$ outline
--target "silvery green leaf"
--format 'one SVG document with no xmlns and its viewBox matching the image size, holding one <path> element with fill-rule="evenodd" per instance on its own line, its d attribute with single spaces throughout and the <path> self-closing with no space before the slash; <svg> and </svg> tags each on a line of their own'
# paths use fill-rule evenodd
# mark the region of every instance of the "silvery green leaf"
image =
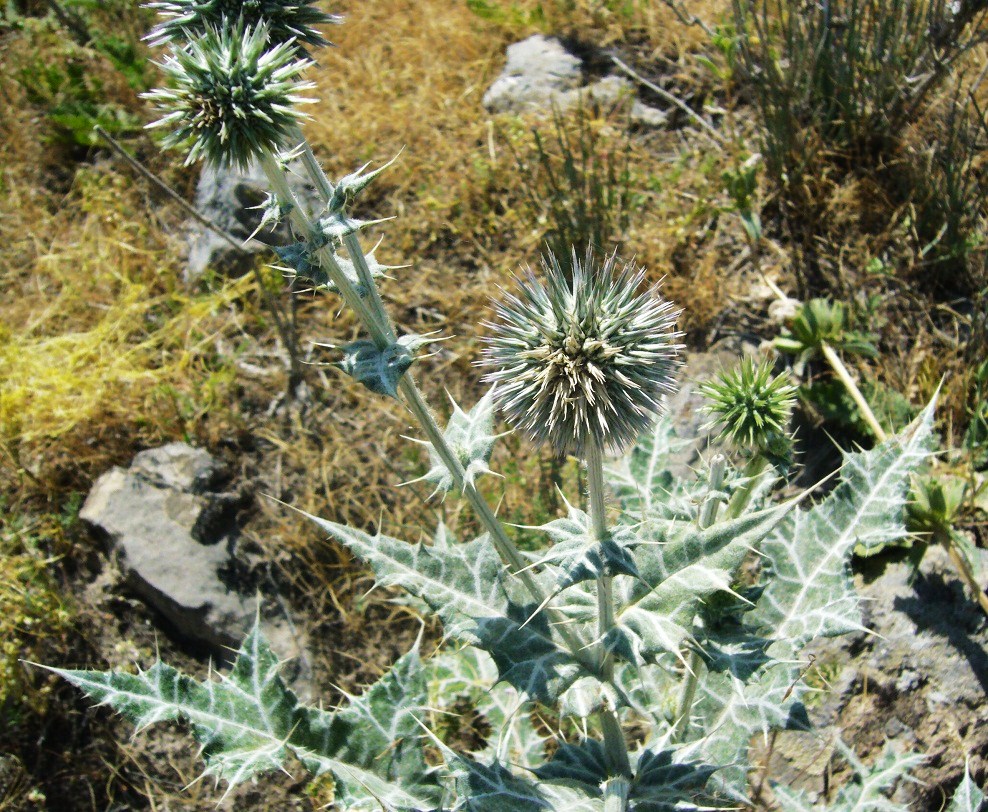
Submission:
<svg viewBox="0 0 988 812">
<path fill-rule="evenodd" d="M 381 219 L 366 221 L 352 218 L 341 212 L 333 212 L 319 219 L 317 226 L 320 237 L 327 242 L 332 243 L 337 242 L 350 235 L 356 233 L 367 226 L 385 222 L 385 219 Z"/>
<path fill-rule="evenodd" d="M 692 515 L 692 508 L 683 477 L 676 477 L 669 468 L 673 454 L 691 442 L 677 438 L 671 419 L 663 413 L 655 422 L 650 432 L 643 435 L 629 453 L 615 467 L 607 469 L 608 481 L 619 500 L 623 511 L 632 522 L 645 521 L 651 518 L 681 519 L 688 520 Z"/>
<path fill-rule="evenodd" d="M 460 757 L 455 760 L 458 767 L 457 792 L 461 800 L 453 809 L 477 812 L 603 812 L 603 800 L 589 794 L 580 783 L 563 780 L 550 780 L 536 782 L 512 773 L 502 764 L 495 761 L 488 765 Z"/>
<path fill-rule="evenodd" d="M 694 618 L 700 606 L 717 593 L 730 591 L 735 572 L 749 551 L 757 547 L 794 507 L 794 502 L 787 502 L 700 530 L 693 523 L 667 522 L 661 532 L 633 548 L 640 578 L 615 581 L 615 594 L 618 607 L 615 650 L 639 662 L 653 659 L 663 652 L 678 653 L 682 645 L 690 636 Z"/>
<path fill-rule="evenodd" d="M 580 719 L 587 719 L 594 713 L 606 705 L 616 706 L 628 703 L 610 683 L 601 682 L 596 676 L 586 676 L 578 679 L 559 695 L 559 711 L 562 716 Z"/>
<path fill-rule="evenodd" d="M 629 548 L 638 542 L 638 537 L 630 528 L 619 526 L 614 527 L 609 538 L 601 542 L 596 541 L 589 514 L 568 504 L 568 516 L 537 528 L 547 534 L 555 544 L 538 556 L 539 563 L 550 566 L 551 571 L 556 573 L 556 589 L 560 591 L 578 583 L 603 576 L 624 575 L 638 577 L 637 568 Z"/>
<path fill-rule="evenodd" d="M 501 562 L 487 535 L 461 545 L 450 540 L 444 527 L 440 526 L 432 545 L 411 544 L 379 534 L 373 537 L 359 530 L 311 516 L 309 517 L 374 570 L 377 583 L 386 586 L 397 586 L 426 602 L 441 619 L 447 635 L 479 647 L 492 654 L 501 678 L 537 699 L 550 701 L 582 673 L 575 660 L 557 641 L 543 613 L 533 617 L 536 607 L 520 605 L 510 599 Z"/>
<path fill-rule="evenodd" d="M 245 640 L 229 675 L 201 683 L 160 662 L 145 672 L 134 674 L 53 669 L 101 704 L 107 704 L 131 720 L 139 730 L 161 721 L 186 720 L 203 746 L 207 774 L 226 780 L 232 787 L 263 772 L 280 769 L 291 752 L 315 775 L 329 772 L 354 802 L 350 809 L 370 809 L 368 791 L 377 799 L 375 809 L 402 810 L 434 807 L 440 793 L 424 764 L 416 715 L 424 712 L 426 697 L 419 658 L 415 651 L 398 661 L 395 667 L 361 697 L 353 697 L 336 713 L 301 706 L 279 676 L 279 663 L 256 627 Z"/>
<path fill-rule="evenodd" d="M 774 531 L 760 549 L 767 557 L 772 577 L 751 618 L 773 632 L 771 636 L 794 652 L 814 637 L 836 635 L 862 628 L 857 596 L 849 579 L 848 560 L 857 544 L 868 548 L 882 545 L 906 536 L 904 513 L 911 473 L 927 459 L 934 408 L 932 403 L 904 432 L 871 450 L 846 455 L 839 485 L 821 502 L 808 510 L 796 511 Z"/>
<path fill-rule="evenodd" d="M 491 472 L 488 465 L 495 441 L 499 435 L 494 433 L 494 404 L 492 396 L 494 391 L 493 386 L 469 412 L 464 412 L 451 396 L 453 412 L 444 432 L 445 439 L 464 469 L 467 482 L 473 483 L 479 475 Z M 431 443 L 426 443 L 429 449 L 431 469 L 421 478 L 436 485 L 436 490 L 447 494 L 455 485 L 453 476 Z"/>
<path fill-rule="evenodd" d="M 315 256 L 321 245 L 311 242 L 299 241 L 287 246 L 274 246 L 273 249 L 285 266 L 280 269 L 286 270 L 305 280 L 316 287 L 323 287 L 334 293 L 340 293 L 339 288 Z M 369 292 L 360 279 L 353 262 L 349 258 L 335 253 L 335 261 L 343 275 L 355 289 L 360 297 L 366 297 Z M 371 252 L 365 256 L 372 279 L 384 276 L 389 267 L 380 264 Z"/>
<path fill-rule="evenodd" d="M 325 270 L 316 263 L 312 262 L 312 247 L 308 242 L 299 241 L 287 246 L 273 246 L 274 251 L 290 272 L 316 286 L 329 285 L 329 277 Z"/>
<path fill-rule="evenodd" d="M 469 701 L 477 712 L 488 722 L 492 731 L 491 742 L 479 752 L 495 760 L 528 768 L 536 766 L 544 760 L 546 739 L 536 729 L 528 709 L 525 695 L 509 684 L 498 681 L 498 669 L 490 655 L 477 648 L 469 646 L 459 650 L 444 652 L 427 662 L 430 706 L 442 710 L 463 699 Z"/>
<path fill-rule="evenodd" d="M 361 298 L 365 297 L 370 293 L 360 279 L 357 269 L 352 260 L 339 254 L 335 254 L 335 260 L 344 276 L 353 286 Z M 392 269 L 392 266 L 386 266 L 379 263 L 372 252 L 365 254 L 365 259 L 372 278 L 376 279 L 386 276 L 386 271 Z M 328 290 L 335 293 L 339 293 L 339 287 L 329 279 L 326 284 Z"/>
<path fill-rule="evenodd" d="M 773 791 L 782 812 L 907 812 L 908 807 L 888 799 L 887 794 L 899 779 L 907 778 L 910 771 L 925 760 L 924 756 L 914 753 L 898 754 L 888 744 L 875 765 L 870 768 L 865 767 L 850 753 L 850 760 L 856 772 L 855 778 L 843 787 L 831 804 L 811 803 L 806 793 L 778 785 L 773 785 Z"/>
<path fill-rule="evenodd" d="M 660 664 L 634 665 L 623 661 L 615 664 L 615 682 L 619 687 L 629 707 L 644 718 L 651 720 L 655 727 L 667 727 L 673 719 L 677 705 L 681 677 L 670 668 Z"/>
<path fill-rule="evenodd" d="M 356 199 L 376 177 L 386 170 L 397 160 L 397 156 L 379 168 L 370 172 L 363 172 L 371 163 L 365 164 L 354 172 L 343 177 L 333 185 L 333 194 L 327 206 L 328 211 L 335 214 L 343 214 L 352 206 Z"/>
<path fill-rule="evenodd" d="M 985 795 L 973 781 L 970 771 L 969 761 L 965 766 L 964 778 L 953 794 L 951 802 L 946 812 L 980 812 L 984 806 Z"/>
<path fill-rule="evenodd" d="M 433 789 L 432 771 L 425 762 L 422 746 L 422 730 L 420 722 L 427 710 L 427 688 L 423 668 L 417 651 L 403 657 L 377 682 L 358 697 L 350 697 L 347 706 L 335 714 L 319 713 L 342 739 L 341 749 L 335 754 L 338 765 L 330 767 L 335 781 L 335 800 L 340 807 L 358 812 L 386 809 L 405 810 L 420 809 L 423 800 L 431 799 L 434 807 L 438 793 Z M 318 774 L 321 767 L 317 761 L 313 766 Z M 418 790 L 423 784 L 428 794 Z"/>
<path fill-rule="evenodd" d="M 805 690 L 800 681 L 800 670 L 797 664 L 769 660 L 742 680 L 729 671 L 709 671 L 699 682 L 691 719 L 690 736 L 699 742 L 699 752 L 706 763 L 722 766 L 713 779 L 715 788 L 736 800 L 745 800 L 747 776 L 747 755 L 749 743 L 753 736 L 767 737 L 770 731 L 780 729 L 808 730 L 809 722 L 800 699 Z"/>
<path fill-rule="evenodd" d="M 371 340 L 359 340 L 348 345 L 343 349 L 344 357 L 336 366 L 375 393 L 397 398 L 397 386 L 403 374 L 413 363 L 415 350 L 428 341 L 422 337 L 411 333 L 400 337 L 395 343 L 382 350 Z"/>
</svg>

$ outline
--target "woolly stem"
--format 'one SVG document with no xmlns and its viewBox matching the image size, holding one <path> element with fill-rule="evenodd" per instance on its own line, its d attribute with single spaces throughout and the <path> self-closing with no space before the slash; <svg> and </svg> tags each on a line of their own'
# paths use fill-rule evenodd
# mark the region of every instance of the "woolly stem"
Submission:
<svg viewBox="0 0 988 812">
<path fill-rule="evenodd" d="M 628 797 L 631 788 L 630 781 L 624 776 L 609 778 L 604 787 L 604 812 L 623 812 L 627 809 Z"/>
<path fill-rule="evenodd" d="M 607 649 L 607 638 L 616 625 L 615 618 L 612 575 L 601 575 L 597 580 L 598 630 L 597 656 L 602 679 L 606 682 L 613 682 L 614 674 L 613 654 Z M 606 506 L 602 451 L 596 443 L 591 443 L 586 455 L 587 481 L 593 534 L 595 543 L 603 543 L 609 536 L 606 520 Z M 613 772 L 618 775 L 630 775 L 630 761 L 625 737 L 615 711 L 605 707 L 601 712 L 602 729 L 608 762 Z M 616 809 L 625 809 L 624 805 L 612 807 Z"/>
<path fill-rule="evenodd" d="M 879 442 L 887 441 L 887 435 L 875 416 L 869 405 L 838 355 L 830 345 L 824 341 L 820 346 L 822 353 L 841 381 L 860 411 L 862 416 Z"/>
<path fill-rule="evenodd" d="M 725 512 L 726 518 L 732 519 L 740 517 L 744 510 L 749 504 L 756 482 L 768 465 L 768 461 L 763 454 L 758 453 L 746 463 L 743 475 L 743 482 L 732 495 Z"/>
</svg>

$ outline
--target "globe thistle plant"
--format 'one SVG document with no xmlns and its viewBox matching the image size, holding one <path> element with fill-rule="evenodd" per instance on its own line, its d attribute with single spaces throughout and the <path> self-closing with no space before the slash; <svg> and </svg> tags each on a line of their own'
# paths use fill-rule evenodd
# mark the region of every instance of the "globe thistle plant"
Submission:
<svg viewBox="0 0 988 812">
<path fill-rule="evenodd" d="M 507 418 L 538 444 L 550 443 L 557 452 L 582 456 L 590 448 L 619 450 L 635 440 L 660 410 L 663 393 L 672 392 L 680 347 L 675 324 L 680 312 L 652 288 L 639 293 L 645 272 L 629 264 L 618 270 L 615 254 L 601 264 L 589 251 L 582 262 L 573 257 L 571 278 L 551 253 L 542 260 L 544 283 L 530 272 L 521 280 L 519 294 L 510 294 L 494 306 L 496 321 L 485 325 L 492 331 L 481 364 L 491 368 L 485 380 L 497 384 L 495 399 Z"/>
<path fill-rule="evenodd" d="M 152 91 L 144 95 L 155 102 L 164 116 L 148 127 L 171 127 L 163 142 L 166 147 L 190 147 L 186 165 L 202 159 L 218 167 L 238 166 L 244 169 L 254 161 L 285 146 L 294 134 L 303 115 L 296 106 L 314 101 L 299 95 L 314 85 L 299 78 L 312 61 L 299 58 L 291 40 L 270 47 L 267 24 L 249 28 L 239 24 L 233 27 L 208 28 L 200 38 L 170 56 L 161 66 L 170 79 L 172 87 Z"/>
<path fill-rule="evenodd" d="M 243 20 L 244 24 L 255 28 L 266 24 L 268 41 L 271 46 L 294 41 L 301 52 L 307 55 L 303 45 L 324 46 L 332 44 L 314 27 L 318 25 L 339 24 L 343 18 L 325 12 L 316 7 L 314 0 L 299 2 L 287 2 L 280 0 L 174 0 L 147 3 L 147 7 L 156 9 L 163 19 L 146 37 L 152 46 L 171 43 L 191 41 L 205 35 L 212 29 L 224 27 L 226 20 Z"/>
<path fill-rule="evenodd" d="M 723 373 L 715 380 L 704 384 L 699 388 L 708 401 L 706 411 L 722 426 L 721 437 L 740 447 L 763 451 L 775 449 L 784 435 L 795 401 L 796 387 L 787 382 L 786 375 L 773 376 L 771 361 L 758 362 L 746 357 L 737 368 Z"/>
</svg>

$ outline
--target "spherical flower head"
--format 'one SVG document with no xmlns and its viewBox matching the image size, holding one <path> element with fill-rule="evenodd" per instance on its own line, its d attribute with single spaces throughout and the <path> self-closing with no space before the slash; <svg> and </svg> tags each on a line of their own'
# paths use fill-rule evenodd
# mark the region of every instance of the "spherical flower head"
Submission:
<svg viewBox="0 0 988 812">
<path fill-rule="evenodd" d="M 617 451 L 627 446 L 648 428 L 661 408 L 662 394 L 673 391 L 681 346 L 675 326 L 680 312 L 652 288 L 639 293 L 645 272 L 629 264 L 618 270 L 614 254 L 601 264 L 589 251 L 582 263 L 573 255 L 571 278 L 552 254 L 542 259 L 543 281 L 530 272 L 518 280 L 520 292 L 494 304 L 495 322 L 485 324 L 491 330 L 481 365 L 491 368 L 484 380 L 498 384 L 493 397 L 508 420 L 538 444 L 550 443 L 558 453 L 582 456 L 592 447 Z"/>
<path fill-rule="evenodd" d="M 715 380 L 701 385 L 700 390 L 708 402 L 704 409 L 722 425 L 720 437 L 729 440 L 737 446 L 762 451 L 770 451 L 776 449 L 785 432 L 795 401 L 796 387 L 790 384 L 785 375 L 776 376 L 772 374 L 772 363 L 768 361 L 758 363 L 746 357 L 736 369 L 723 373 Z"/>
<path fill-rule="evenodd" d="M 156 103 L 165 116 L 149 127 L 171 127 L 163 142 L 165 148 L 191 145 L 186 164 L 202 159 L 218 167 L 236 166 L 245 168 L 265 154 L 277 151 L 287 144 L 303 116 L 296 105 L 313 101 L 298 95 L 314 86 L 298 77 L 312 62 L 299 58 L 291 41 L 269 48 L 265 25 L 254 28 L 238 26 L 208 29 L 201 38 L 171 55 L 162 65 L 171 82 L 172 88 L 154 90 L 144 95 Z"/>
<path fill-rule="evenodd" d="M 324 12 L 315 6 L 315 0 L 300 2 L 287 2 L 281 0 L 164 0 L 148 3 L 147 7 L 156 9 L 163 19 L 146 37 L 152 46 L 176 42 L 180 44 L 194 41 L 211 29 L 223 27 L 228 20 L 241 19 L 245 25 L 252 27 L 267 25 L 269 44 L 273 46 L 293 40 L 302 53 L 307 56 L 302 45 L 325 46 L 330 44 L 314 26 L 341 23 L 343 18 Z"/>
</svg>

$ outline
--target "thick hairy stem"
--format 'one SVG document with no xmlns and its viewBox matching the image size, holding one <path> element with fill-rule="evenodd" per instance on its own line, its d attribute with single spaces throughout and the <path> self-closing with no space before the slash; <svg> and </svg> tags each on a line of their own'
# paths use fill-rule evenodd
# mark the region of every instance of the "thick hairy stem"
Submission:
<svg viewBox="0 0 988 812">
<path fill-rule="evenodd" d="M 606 639 L 616 624 L 613 591 L 613 577 L 603 574 L 597 580 L 598 630 L 597 657 L 602 678 L 606 682 L 613 682 L 614 670 L 613 654 L 606 648 Z M 602 450 L 595 444 L 591 444 L 587 451 L 586 464 L 590 510 L 594 539 L 598 543 L 604 542 L 608 537 Z M 630 775 L 630 763 L 626 740 L 614 710 L 606 708 L 601 713 L 601 718 L 605 749 L 610 767 L 618 775 Z M 624 806 L 615 806 L 614 809 L 624 809 Z"/>
<path fill-rule="evenodd" d="M 622 812 L 627 809 L 628 797 L 630 790 L 630 782 L 625 776 L 611 778 L 607 781 L 604 787 L 604 812 Z"/>
<path fill-rule="evenodd" d="M 368 290 L 371 301 L 371 309 L 378 315 L 384 328 L 394 337 L 395 332 L 389 316 L 384 306 L 378 287 L 375 282 L 372 275 L 364 253 L 356 234 L 349 234 L 344 239 L 344 245 L 356 269 L 358 278 L 363 286 Z"/>
<path fill-rule="evenodd" d="M 332 247 L 328 245 L 318 249 L 316 256 L 320 263 L 336 286 L 345 302 L 356 314 L 369 333 L 376 346 L 382 350 L 393 344 L 393 339 L 382 326 L 355 287 L 345 275 L 336 260 Z M 290 222 L 297 233 L 306 237 L 311 237 L 316 234 L 316 227 L 300 205 L 289 185 L 283 169 L 273 154 L 266 152 L 261 161 L 262 168 L 270 183 L 277 199 L 289 207 Z"/>
<path fill-rule="evenodd" d="M 768 461 L 763 454 L 758 453 L 748 461 L 743 473 L 744 480 L 738 488 L 732 495 L 725 512 L 726 518 L 730 519 L 739 518 L 749 504 L 756 482 L 768 466 Z"/>
<path fill-rule="evenodd" d="M 887 435 L 875 416 L 869 405 L 863 396 L 854 380 L 836 352 L 828 343 L 822 342 L 821 351 L 854 401 L 878 441 L 883 442 L 887 440 Z"/>
<path fill-rule="evenodd" d="M 700 671 L 703 667 L 703 661 L 698 651 L 691 649 L 686 662 L 686 672 L 677 705 L 676 720 L 671 738 L 675 742 L 683 741 L 689 729 L 692 707 L 697 689 Z"/>
</svg>

